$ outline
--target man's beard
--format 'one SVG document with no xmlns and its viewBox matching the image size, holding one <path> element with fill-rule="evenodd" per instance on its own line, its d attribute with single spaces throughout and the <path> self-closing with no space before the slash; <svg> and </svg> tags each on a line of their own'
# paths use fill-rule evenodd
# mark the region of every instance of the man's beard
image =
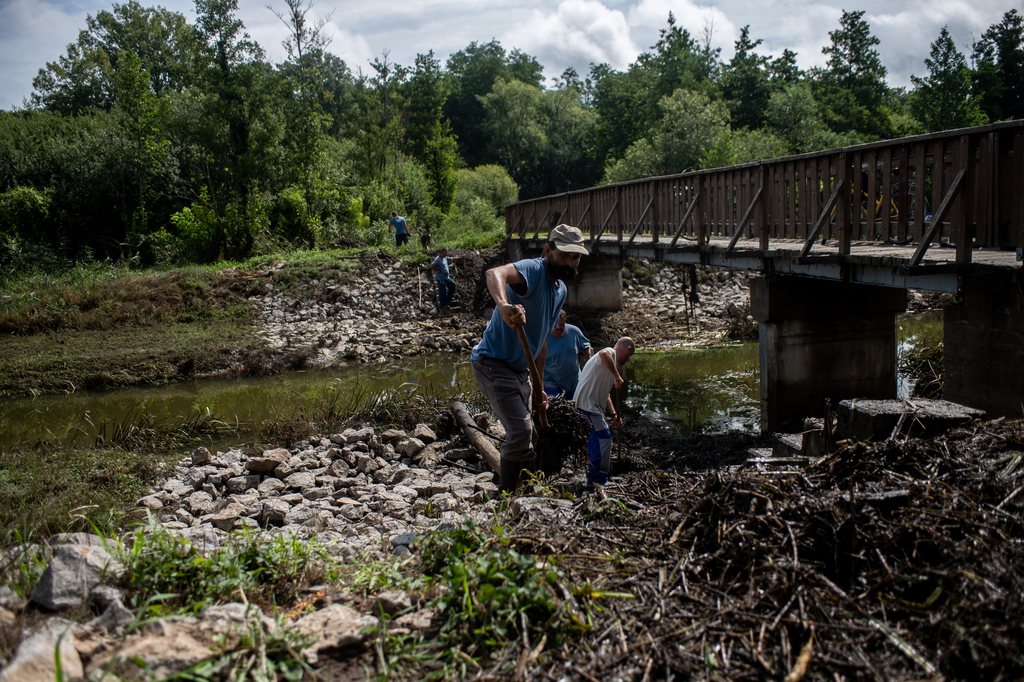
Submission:
<svg viewBox="0 0 1024 682">
<path fill-rule="evenodd" d="M 578 270 L 574 267 L 566 265 L 555 265 L 553 264 L 549 266 L 551 273 L 555 278 L 564 282 L 572 279 L 578 275 Z"/>
</svg>

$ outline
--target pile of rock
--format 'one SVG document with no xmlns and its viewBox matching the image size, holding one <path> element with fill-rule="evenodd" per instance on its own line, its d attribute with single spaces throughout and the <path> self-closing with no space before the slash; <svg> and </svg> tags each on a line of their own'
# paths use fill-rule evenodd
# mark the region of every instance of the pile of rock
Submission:
<svg viewBox="0 0 1024 682">
<path fill-rule="evenodd" d="M 328 365 L 347 360 L 378 362 L 435 351 L 468 352 L 478 339 L 477 330 L 466 330 L 439 324 L 433 302 L 433 285 L 405 271 L 401 262 L 376 266 L 359 284 L 343 285 L 333 280 L 307 282 L 308 293 L 300 298 L 281 292 L 273 292 L 273 284 L 267 284 L 270 293 L 250 297 L 250 302 L 261 307 L 259 335 L 271 350 L 277 352 L 306 352 L 313 364 Z"/>
<path fill-rule="evenodd" d="M 681 319 L 695 316 L 698 320 L 703 319 L 707 326 L 718 326 L 726 320 L 748 315 L 749 305 L 749 278 L 744 272 L 707 268 L 699 265 L 694 272 L 698 281 L 698 300 L 692 307 L 687 303 L 689 276 L 684 267 L 664 264 L 651 279 L 650 283 L 643 283 L 627 275 L 628 271 L 624 271 L 623 286 L 625 304 L 638 305 L 653 311 L 657 316 L 673 316 Z M 641 266 L 650 267 L 651 263 L 642 258 Z"/>
<path fill-rule="evenodd" d="M 379 553 L 383 539 L 392 539 L 448 523 L 456 523 L 465 514 L 486 521 L 498 492 L 492 471 L 476 472 L 464 462 L 478 460 L 474 450 L 458 446 L 457 440 L 439 441 L 428 426 L 420 423 L 411 434 L 395 428 L 376 434 L 372 427 L 346 430 L 327 437 L 314 437 L 292 448 L 241 447 L 213 454 L 201 446 L 179 465 L 160 490 L 152 490 L 138 503 L 161 517 L 164 527 L 203 547 L 218 546 L 228 532 L 245 528 L 273 532 L 288 532 L 305 539 L 316 533 L 321 541 L 344 553 L 355 551 Z M 500 424 L 490 425 L 497 432 Z"/>
<path fill-rule="evenodd" d="M 475 472 L 466 462 L 476 462 L 475 453 L 454 441 L 438 441 L 430 427 L 420 423 L 410 434 L 393 428 L 378 434 L 373 428 L 350 429 L 325 437 L 312 438 L 289 449 L 244 447 L 213 453 L 201 446 L 185 458 L 159 490 L 151 490 L 138 504 L 151 510 L 163 528 L 207 554 L 231 540 L 233 532 L 243 529 L 271 535 L 284 533 L 316 542 L 344 562 L 410 553 L 423 533 L 457 527 L 466 515 L 480 525 L 489 525 L 496 516 L 496 489 L 491 472 Z M 17 549 L 34 557 L 27 561 L 49 564 L 30 598 L 34 609 L 76 615 L 78 622 L 54 615 L 22 634 L 20 645 L 0 674 L 0 682 L 31 682 L 56 678 L 55 651 L 59 651 L 64 679 L 152 679 L 173 675 L 229 651 L 258 627 L 268 634 L 280 626 L 293 629 L 313 641 L 301 654 L 313 664 L 323 651 L 357 650 L 372 634 L 381 612 L 394 616 L 387 629 L 395 635 L 431 629 L 438 613 L 401 592 L 383 592 L 368 602 L 339 591 L 316 603 L 316 610 L 294 621 L 275 621 L 253 604 L 231 603 L 210 607 L 197 616 L 178 616 L 154 620 L 139 627 L 120 590 L 113 586 L 124 571 L 109 540 L 83 533 L 54 536 L 45 543 Z M 549 526 L 574 522 L 575 509 L 570 500 L 520 497 L 509 508 L 510 519 Z M 0 590 L 0 621 L 6 627 L 15 627 L 15 612 L 23 612 L 29 604 L 6 587 Z M 481 414 L 474 419 L 492 435 L 502 435 L 500 426 Z"/>
<path fill-rule="evenodd" d="M 302 282 L 302 296 L 276 291 L 270 283 L 265 285 L 267 293 L 249 297 L 252 303 L 260 307 L 258 334 L 275 353 L 304 353 L 312 365 L 331 365 L 347 361 L 382 362 L 428 352 L 468 353 L 480 337 L 492 309 L 486 308 L 478 316 L 465 309 L 454 317 L 437 315 L 434 299 L 434 284 L 418 271 L 397 261 L 393 263 L 369 260 L 359 282 L 344 284 L 332 280 Z M 703 327 L 718 327 L 731 319 L 747 316 L 749 305 L 747 278 L 742 272 L 697 267 L 699 301 L 693 312 Z M 688 317 L 687 275 L 683 266 L 662 263 L 650 283 L 642 284 L 624 271 L 623 307 L 681 319 Z M 466 281 L 463 288 L 468 291 L 475 290 L 476 282 Z M 651 268 L 655 264 L 641 261 L 642 267 Z"/>
</svg>

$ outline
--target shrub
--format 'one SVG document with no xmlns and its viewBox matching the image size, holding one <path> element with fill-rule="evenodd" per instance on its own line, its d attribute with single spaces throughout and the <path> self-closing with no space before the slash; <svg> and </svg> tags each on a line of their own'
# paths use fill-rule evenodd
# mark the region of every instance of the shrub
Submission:
<svg viewBox="0 0 1024 682">
<path fill-rule="evenodd" d="M 49 193 L 40 191 L 30 187 L 22 187 L 18 186 L 0 194 L 0 238 L 13 239 L 39 233 L 38 226 L 46 220 L 49 214 L 51 199 Z"/>
<path fill-rule="evenodd" d="M 458 174 L 458 187 L 455 200 L 457 205 L 463 208 L 468 208 L 474 198 L 482 199 L 488 203 L 494 215 L 503 215 L 505 206 L 518 201 L 519 189 L 515 182 L 503 167 L 491 164 L 479 166 L 473 169 L 459 169 Z"/>
<path fill-rule="evenodd" d="M 201 192 L 201 202 L 194 202 L 190 207 L 186 207 L 171 216 L 170 220 L 177 231 L 180 240 L 182 257 L 191 262 L 213 262 L 218 258 L 220 251 L 219 235 L 220 229 L 219 220 L 214 210 L 208 206 L 209 197 L 205 186 Z"/>
</svg>

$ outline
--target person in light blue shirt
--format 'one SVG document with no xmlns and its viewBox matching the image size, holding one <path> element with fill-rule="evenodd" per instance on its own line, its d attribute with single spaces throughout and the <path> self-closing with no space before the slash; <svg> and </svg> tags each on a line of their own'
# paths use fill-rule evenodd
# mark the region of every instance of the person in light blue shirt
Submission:
<svg viewBox="0 0 1024 682">
<path fill-rule="evenodd" d="M 564 308 L 560 313 L 557 325 L 549 334 L 547 341 L 547 351 L 544 375 L 544 390 L 551 397 L 564 394 L 571 400 L 576 390 L 580 375 L 579 355 L 583 352 L 588 360 L 592 354 L 590 343 L 578 327 L 566 323 L 566 313 Z"/>
<path fill-rule="evenodd" d="M 409 240 L 409 229 L 404 218 L 400 216 L 393 210 L 392 217 L 389 222 L 389 229 L 395 229 L 396 248 L 404 244 L 408 244 Z"/>
<path fill-rule="evenodd" d="M 542 385 L 533 385 L 530 380 L 528 364 L 516 329 L 522 326 L 531 353 L 539 369 L 545 366 L 547 336 L 556 324 L 567 293 L 564 281 L 574 278 L 581 256 L 587 253 L 581 231 L 576 227 L 560 225 L 551 230 L 541 258 L 527 259 L 489 269 L 485 274 L 487 288 L 496 305 L 481 340 L 473 349 L 471 363 L 477 383 L 507 433 L 501 449 L 499 478 L 502 491 L 511 492 L 518 487 L 523 470 L 531 465 L 534 458 L 533 440 L 534 428 L 530 407 L 531 401 L 539 413 L 547 408 L 547 398 Z"/>
<path fill-rule="evenodd" d="M 448 251 L 446 247 L 442 247 L 439 251 L 437 256 L 431 264 L 430 269 L 434 274 L 434 278 L 437 285 L 438 295 L 438 311 L 443 310 L 450 302 L 456 290 L 456 284 L 450 275 L 450 268 L 453 263 L 462 259 L 460 258 L 455 259 L 448 257 Z"/>
</svg>

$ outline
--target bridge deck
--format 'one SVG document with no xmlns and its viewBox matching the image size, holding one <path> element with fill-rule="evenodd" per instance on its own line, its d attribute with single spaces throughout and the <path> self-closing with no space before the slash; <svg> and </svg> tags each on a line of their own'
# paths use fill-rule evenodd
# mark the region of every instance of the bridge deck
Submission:
<svg viewBox="0 0 1024 682">
<path fill-rule="evenodd" d="M 731 239 L 723 237 L 711 237 L 708 244 L 702 247 L 682 240 L 673 248 L 665 241 L 655 242 L 650 235 L 636 235 L 631 243 L 612 234 L 603 236 L 595 245 L 588 243 L 591 253 L 631 257 L 791 275 L 957 294 L 961 276 L 981 276 L 986 269 L 1021 268 L 1015 251 L 986 248 L 976 248 L 971 251 L 971 261 L 967 263 L 957 261 L 956 249 L 932 245 L 919 266 L 910 266 L 916 245 L 903 246 L 880 242 L 851 242 L 849 255 L 837 255 L 835 240 L 815 243 L 807 256 L 801 257 L 802 240 L 772 239 L 769 249 L 761 251 L 758 239 L 738 239 L 732 251 L 727 250 Z M 519 239 L 527 249 L 542 249 L 546 239 L 526 238 Z"/>
</svg>

